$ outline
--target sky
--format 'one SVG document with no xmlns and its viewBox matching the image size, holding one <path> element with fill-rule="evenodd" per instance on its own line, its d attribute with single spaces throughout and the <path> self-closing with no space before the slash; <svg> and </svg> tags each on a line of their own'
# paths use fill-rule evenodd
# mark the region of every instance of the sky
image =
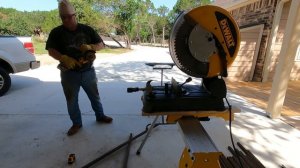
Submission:
<svg viewBox="0 0 300 168">
<path fill-rule="evenodd" d="M 0 0 L 0 7 L 8 8 L 12 8 L 16 9 L 20 11 L 38 11 L 36 10 L 43 11 L 47 11 L 52 10 L 57 8 L 57 0 Z M 169 9 L 170 11 L 178 0 L 152 0 L 153 3 L 156 8 L 157 8 L 163 5 L 167 6 Z"/>
</svg>

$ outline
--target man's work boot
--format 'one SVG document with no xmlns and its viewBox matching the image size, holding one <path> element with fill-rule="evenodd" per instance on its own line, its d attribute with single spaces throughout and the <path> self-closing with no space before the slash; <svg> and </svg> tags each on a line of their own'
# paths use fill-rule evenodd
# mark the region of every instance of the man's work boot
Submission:
<svg viewBox="0 0 300 168">
<path fill-rule="evenodd" d="M 106 123 L 111 123 L 113 119 L 112 118 L 105 115 L 101 117 L 96 119 L 97 122 Z"/>
<path fill-rule="evenodd" d="M 75 134 L 79 131 L 82 126 L 83 125 L 74 125 L 68 130 L 67 135 L 70 136 L 71 136 Z"/>
</svg>

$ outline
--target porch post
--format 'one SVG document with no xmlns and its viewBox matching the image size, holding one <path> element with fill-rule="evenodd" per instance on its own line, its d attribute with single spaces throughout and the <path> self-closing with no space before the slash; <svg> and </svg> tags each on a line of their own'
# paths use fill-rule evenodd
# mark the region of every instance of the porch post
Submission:
<svg viewBox="0 0 300 168">
<path fill-rule="evenodd" d="M 272 85 L 271 93 L 269 99 L 268 105 L 266 110 L 268 115 L 272 118 L 276 118 L 280 117 L 282 108 L 285 98 L 286 92 L 291 71 L 294 64 L 294 60 L 296 55 L 297 48 L 299 44 L 300 40 L 300 0 L 292 0 L 285 31 L 285 35 L 282 43 L 282 47 L 279 56 L 278 64 L 276 70 L 274 79 Z"/>
<path fill-rule="evenodd" d="M 273 54 L 273 51 L 276 45 L 276 39 L 280 22 L 284 5 L 285 3 L 289 1 L 290 0 L 281 0 L 277 5 L 276 7 L 275 14 L 273 21 L 273 23 L 269 39 L 266 53 L 266 57 L 264 62 L 263 71 L 262 82 L 267 82 L 270 70 L 270 65 Z"/>
</svg>

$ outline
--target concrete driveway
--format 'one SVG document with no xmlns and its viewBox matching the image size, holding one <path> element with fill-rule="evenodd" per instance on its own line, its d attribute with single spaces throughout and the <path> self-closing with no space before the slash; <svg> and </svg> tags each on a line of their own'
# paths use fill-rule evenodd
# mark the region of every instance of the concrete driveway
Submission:
<svg viewBox="0 0 300 168">
<path fill-rule="evenodd" d="M 13 168 L 17 167 L 28 168 L 35 167 L 48 168 L 81 167 L 127 140 L 131 132 L 134 136 L 145 130 L 146 125 L 153 121 L 153 117 L 142 116 L 141 110 L 142 106 L 141 97 L 142 92 L 130 93 L 125 92 L 128 87 L 144 87 L 146 80 L 154 79 L 154 84 L 160 85 L 160 71 L 152 70 L 152 68 L 145 65 L 145 62 L 172 62 L 167 48 L 158 48 L 134 46 L 134 51 L 125 54 L 110 56 L 98 56 L 95 65 L 98 78 L 101 97 L 104 108 L 106 114 L 114 118 L 113 124 L 97 124 L 88 98 L 81 89 L 79 101 L 83 119 L 83 129 L 77 134 L 71 137 L 66 136 L 66 132 L 71 125 L 60 83 L 59 72 L 54 65 L 48 65 L 32 71 L 12 75 L 12 88 L 6 95 L 0 98 L 0 157 L 0 167 L 7 168 Z M 300 150 L 300 131 L 279 120 L 272 120 L 266 117 L 264 111 L 256 107 L 239 96 L 228 92 L 229 101 L 234 105 L 240 108 L 242 112 L 235 115 L 235 121 L 233 121 L 233 133 L 236 141 L 240 142 L 255 154 L 266 167 L 274 168 L 283 165 L 290 168 L 300 167 L 300 163 L 297 155 Z M 139 138 L 132 142 L 131 150 L 128 163 L 128 168 L 177 168 L 182 151 L 185 146 L 177 125 L 169 125 L 167 126 L 160 126 L 154 129 L 139 156 L 135 154 L 143 138 Z M 226 147 L 231 145 L 228 128 L 228 122 L 217 118 L 213 118 L 208 122 L 202 123 L 218 147 L 226 155 L 230 155 Z M 93 167 L 106 168 L 117 168 L 122 166 L 126 150 L 122 148 L 98 163 Z M 184 82 L 187 76 L 175 67 L 164 73 L 164 81 L 168 81 L 173 77 L 180 82 Z M 69 153 L 76 153 L 76 162 L 71 165 L 66 164 Z M 201 81 L 193 79 L 195 84 Z"/>
</svg>

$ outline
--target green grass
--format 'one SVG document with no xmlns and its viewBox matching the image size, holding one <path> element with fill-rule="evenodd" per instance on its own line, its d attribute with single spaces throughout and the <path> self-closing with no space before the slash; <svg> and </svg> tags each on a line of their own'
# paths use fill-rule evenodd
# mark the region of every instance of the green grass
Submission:
<svg viewBox="0 0 300 168">
<path fill-rule="evenodd" d="M 45 50 L 45 42 L 33 42 L 34 44 L 35 54 L 47 54 L 48 52 L 49 51 Z"/>
<path fill-rule="evenodd" d="M 105 48 L 96 53 L 104 53 L 119 54 L 125 53 L 129 51 L 130 51 L 130 49 L 122 48 Z"/>
<path fill-rule="evenodd" d="M 44 42 L 40 42 L 42 41 L 36 40 L 34 38 L 33 42 L 35 51 L 35 54 L 48 54 L 48 51 L 44 49 L 46 48 L 45 47 L 46 43 Z M 129 51 L 130 51 L 130 49 L 120 48 L 105 48 L 100 51 L 97 53 L 102 53 L 119 54 L 125 53 Z"/>
</svg>

